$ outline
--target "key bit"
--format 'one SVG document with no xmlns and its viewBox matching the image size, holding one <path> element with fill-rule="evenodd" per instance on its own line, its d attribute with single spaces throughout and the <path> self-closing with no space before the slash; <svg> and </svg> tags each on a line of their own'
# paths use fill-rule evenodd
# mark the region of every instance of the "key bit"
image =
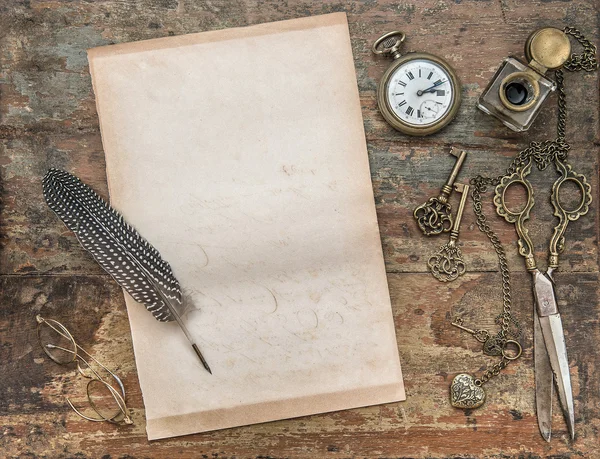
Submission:
<svg viewBox="0 0 600 459">
<path fill-rule="evenodd" d="M 442 188 L 439 196 L 430 198 L 428 201 L 415 208 L 413 214 L 421 231 L 427 236 L 436 235 L 441 233 L 450 231 L 453 225 L 453 221 L 451 213 L 452 208 L 448 200 L 452 192 L 454 183 L 466 158 L 467 153 L 464 151 L 457 153 L 453 147 L 450 152 L 457 160 L 446 183 Z"/>
<path fill-rule="evenodd" d="M 428 265 L 433 276 L 440 281 L 444 282 L 453 281 L 466 272 L 466 266 L 462 257 L 462 253 L 457 244 L 460 226 L 469 190 L 469 185 L 455 184 L 454 189 L 462 194 L 462 196 L 452 230 L 450 234 L 450 238 L 447 244 L 441 246 L 438 252 L 428 260 Z"/>
</svg>

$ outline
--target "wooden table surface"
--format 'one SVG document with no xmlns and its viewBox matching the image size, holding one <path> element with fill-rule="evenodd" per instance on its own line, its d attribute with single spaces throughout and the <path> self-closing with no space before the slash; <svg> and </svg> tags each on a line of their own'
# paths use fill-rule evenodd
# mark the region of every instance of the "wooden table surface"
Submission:
<svg viewBox="0 0 600 459">
<path fill-rule="evenodd" d="M 600 307 L 598 303 L 598 168 L 599 158 L 598 73 L 566 73 L 569 118 L 567 137 L 572 146 L 570 161 L 593 184 L 594 204 L 589 214 L 569 227 L 557 283 L 568 348 L 575 401 L 576 441 L 568 441 L 564 421 L 555 400 L 552 443 L 544 442 L 538 432 L 534 403 L 531 282 L 516 251 L 514 228 L 495 216 L 488 193 L 485 208 L 507 249 L 513 284 L 514 311 L 525 328 L 523 357 L 486 386 L 489 400 L 481 409 L 465 412 L 450 407 L 447 388 L 456 372 L 479 372 L 495 360 L 481 355 L 479 343 L 450 325 L 451 316 L 461 314 L 470 326 L 495 329 L 493 318 L 501 312 L 501 289 L 496 256 L 485 236 L 478 231 L 469 205 L 462 224 L 461 245 L 469 272 L 451 284 L 439 284 L 426 270 L 426 260 L 446 238 L 425 238 L 417 231 L 411 209 L 439 191 L 454 162 L 447 152 L 451 145 L 470 153 L 461 175 L 463 181 L 477 174 L 501 175 L 517 152 L 531 141 L 555 137 L 556 99 L 552 96 L 528 134 L 515 134 L 475 108 L 477 98 L 506 55 L 521 56 L 528 33 L 542 26 L 576 25 L 593 41 L 598 42 L 598 1 L 438 0 L 406 1 L 210 0 L 1 0 L 0 5 L 0 194 L 0 457 L 57 458 L 414 458 L 600 457 Z M 122 292 L 82 248 L 42 200 L 41 178 L 50 166 L 72 171 L 107 198 L 107 190 L 103 152 L 85 50 L 95 46 L 267 22 L 337 11 L 348 13 L 375 195 L 408 401 L 151 442 L 146 440 L 144 413 Z M 390 62 L 372 55 L 370 45 L 381 33 L 399 28 L 407 33 L 406 50 L 432 52 L 448 59 L 462 79 L 463 104 L 457 119 L 442 132 L 419 140 L 401 135 L 386 125 L 376 108 L 376 83 Z M 131 428 L 88 422 L 77 417 L 65 403 L 65 394 L 81 401 L 82 383 L 75 370 L 50 363 L 36 343 L 34 317 L 39 312 L 70 324 L 83 346 L 122 375 L 136 422 Z M 554 221 L 546 198 L 540 197 L 530 225 L 539 258 L 543 260 Z M 555 171 L 535 172 L 533 183 L 546 191 Z"/>
</svg>

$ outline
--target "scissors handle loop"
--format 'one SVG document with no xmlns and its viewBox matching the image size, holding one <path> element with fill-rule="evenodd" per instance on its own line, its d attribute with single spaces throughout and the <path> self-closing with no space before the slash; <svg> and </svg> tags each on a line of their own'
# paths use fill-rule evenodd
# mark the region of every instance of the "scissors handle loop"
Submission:
<svg viewBox="0 0 600 459">
<path fill-rule="evenodd" d="M 503 177 L 495 190 L 494 202 L 497 214 L 502 217 L 508 222 L 514 224 L 518 235 L 518 241 L 519 253 L 525 258 L 527 271 L 532 271 L 537 269 L 534 254 L 534 247 L 525 224 L 530 217 L 530 212 L 535 203 L 533 189 L 527 178 L 531 171 L 531 159 L 529 159 L 525 165 L 510 175 Z M 506 193 L 509 188 L 515 185 L 520 185 L 525 188 L 527 195 L 526 204 L 519 210 L 513 210 L 509 208 L 506 202 Z"/>
<path fill-rule="evenodd" d="M 557 159 L 556 166 L 560 176 L 553 184 L 551 196 L 551 203 L 554 209 L 554 214 L 559 220 L 558 224 L 554 227 L 549 249 L 549 268 L 558 268 L 559 255 L 564 251 L 565 240 L 564 235 L 569 221 L 575 221 L 588 212 L 592 201 L 591 186 L 583 174 L 579 174 L 573 171 L 571 166 Z M 581 196 L 580 202 L 573 209 L 568 209 L 560 202 L 560 187 L 566 183 L 572 183 L 576 185 Z"/>
</svg>

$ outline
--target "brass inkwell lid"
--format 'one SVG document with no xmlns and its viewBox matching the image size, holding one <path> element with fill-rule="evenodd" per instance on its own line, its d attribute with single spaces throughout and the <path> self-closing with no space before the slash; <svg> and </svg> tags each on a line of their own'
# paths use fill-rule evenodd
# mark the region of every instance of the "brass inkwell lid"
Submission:
<svg viewBox="0 0 600 459">
<path fill-rule="evenodd" d="M 552 27 L 538 29 L 529 36 L 525 45 L 525 54 L 529 62 L 529 66 L 533 67 L 543 75 L 548 70 L 558 69 L 564 64 L 571 54 L 571 45 L 567 36 L 562 30 Z"/>
</svg>

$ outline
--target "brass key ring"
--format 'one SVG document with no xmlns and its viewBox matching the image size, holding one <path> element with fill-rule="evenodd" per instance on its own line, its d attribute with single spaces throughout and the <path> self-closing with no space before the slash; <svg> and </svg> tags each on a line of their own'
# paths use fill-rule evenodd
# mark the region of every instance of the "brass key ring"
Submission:
<svg viewBox="0 0 600 459">
<path fill-rule="evenodd" d="M 522 347 L 521 345 L 518 341 L 510 339 L 505 341 L 504 342 L 502 348 L 502 355 L 505 359 L 510 360 L 517 360 L 522 354 Z M 516 348 L 516 353 L 511 355 L 508 351 L 508 346 L 513 344 Z"/>
</svg>

